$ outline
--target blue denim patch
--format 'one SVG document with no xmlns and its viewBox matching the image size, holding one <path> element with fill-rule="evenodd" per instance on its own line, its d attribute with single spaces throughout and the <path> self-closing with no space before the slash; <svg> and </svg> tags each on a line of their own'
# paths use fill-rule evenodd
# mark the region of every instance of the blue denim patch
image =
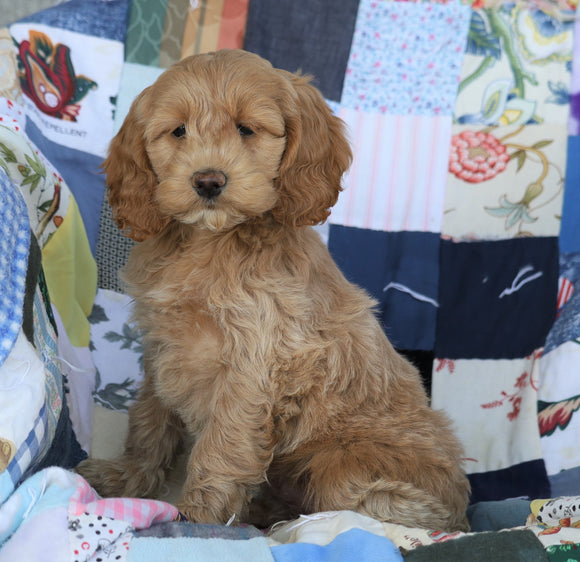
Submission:
<svg viewBox="0 0 580 562">
<path fill-rule="evenodd" d="M 131 4 L 130 0 L 69 0 L 69 1 L 35 13 L 20 20 L 19 23 L 39 23 L 87 35 L 124 42 L 126 34 L 129 8 Z"/>
<path fill-rule="evenodd" d="M 298 5 L 293 0 L 252 0 L 249 5 L 244 46 L 246 50 L 256 53 L 267 59 L 276 67 L 292 72 L 300 70 L 304 73 L 313 75 L 315 79 L 314 83 L 328 100 L 340 101 L 353 32 L 357 15 L 358 0 L 341 0 L 339 7 L 334 0 L 318 0 L 314 2 L 304 2 Z"/>
</svg>

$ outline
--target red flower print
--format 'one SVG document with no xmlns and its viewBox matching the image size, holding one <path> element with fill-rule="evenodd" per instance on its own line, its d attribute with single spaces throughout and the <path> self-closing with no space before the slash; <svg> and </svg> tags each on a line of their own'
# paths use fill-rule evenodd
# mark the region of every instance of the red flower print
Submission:
<svg viewBox="0 0 580 562">
<path fill-rule="evenodd" d="M 512 421 L 517 418 L 520 412 L 521 408 L 521 404 L 522 400 L 521 396 L 517 396 L 516 398 L 510 399 L 510 401 L 512 404 L 512 411 L 507 414 L 508 420 Z"/>
<path fill-rule="evenodd" d="M 448 369 L 450 373 L 454 373 L 455 369 L 455 363 L 453 360 L 443 359 L 436 359 L 437 363 L 436 368 L 436 372 L 439 372 L 446 368 Z"/>
<path fill-rule="evenodd" d="M 70 121 L 76 121 L 81 109 L 80 101 L 86 96 L 89 91 L 97 88 L 97 83 L 82 75 L 76 75 L 71 59 L 70 48 L 61 44 L 53 45 L 49 37 L 43 33 L 30 30 L 30 41 L 24 40 L 20 43 L 18 51 L 20 82 L 23 91 L 44 114 Z"/>
<path fill-rule="evenodd" d="M 525 388 L 527 385 L 528 372 L 524 372 L 523 374 L 519 376 L 515 384 L 513 385 L 517 388 Z"/>
<path fill-rule="evenodd" d="M 505 145 L 501 144 L 499 140 L 489 133 L 466 130 L 452 137 L 449 165 L 449 170 L 459 178 L 471 183 L 477 183 L 488 180 L 494 177 L 505 169 L 510 159 Z"/>
<path fill-rule="evenodd" d="M 542 354 L 542 350 L 535 350 L 527 359 L 532 359 L 532 365 L 529 371 L 526 371 L 518 376 L 513 386 L 515 392 L 510 393 L 502 390 L 500 398 L 484 404 L 479 405 L 481 408 L 488 409 L 501 407 L 505 404 L 511 404 L 511 411 L 507 413 L 508 420 L 513 421 L 519 416 L 523 399 L 522 395 L 525 389 L 530 386 L 537 391 L 538 389 L 536 381 L 533 378 L 533 367 L 535 362 Z"/>
</svg>

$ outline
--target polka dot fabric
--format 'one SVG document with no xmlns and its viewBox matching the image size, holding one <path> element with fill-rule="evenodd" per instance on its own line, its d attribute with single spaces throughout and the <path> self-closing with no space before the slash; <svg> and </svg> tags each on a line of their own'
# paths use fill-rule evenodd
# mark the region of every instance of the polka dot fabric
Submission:
<svg viewBox="0 0 580 562">
<path fill-rule="evenodd" d="M 123 561 L 127 559 L 132 528 L 126 521 L 118 520 L 86 512 L 69 521 L 70 538 L 72 549 L 72 562 L 84 562 L 89 559 L 94 562 L 115 561 Z"/>
<path fill-rule="evenodd" d="M 536 518 L 538 522 L 545 524 L 552 522 L 557 522 L 565 518 L 580 517 L 580 497 L 560 497 L 548 501 L 538 500 L 532 502 L 532 512 L 537 511 Z"/>
<path fill-rule="evenodd" d="M 30 229 L 26 205 L 18 190 L 10 181 L 4 170 L 0 166 L 0 365 L 4 362 L 13 347 L 22 324 L 23 305 L 30 238 Z"/>
</svg>

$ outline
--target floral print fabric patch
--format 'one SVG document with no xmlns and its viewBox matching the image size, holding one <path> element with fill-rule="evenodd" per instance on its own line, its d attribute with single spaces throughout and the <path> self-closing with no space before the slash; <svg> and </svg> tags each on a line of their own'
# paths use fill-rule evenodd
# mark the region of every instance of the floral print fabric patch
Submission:
<svg viewBox="0 0 580 562">
<path fill-rule="evenodd" d="M 382 2 L 374 0 L 362 0 L 359 5 L 359 11 L 343 88 L 342 104 L 349 108 L 374 113 L 433 115 L 451 115 L 453 110 L 469 24 L 470 10 L 468 6 L 453 2 L 443 5 L 427 3 L 421 4 L 402 2 Z"/>
<path fill-rule="evenodd" d="M 568 119 L 573 38 L 573 22 L 560 20 L 537 9 L 506 3 L 501 9 L 474 10 L 472 14 L 454 116 L 457 123 L 489 125 L 530 124 L 546 122 L 557 123 L 566 123 Z"/>
<path fill-rule="evenodd" d="M 23 94 L 23 101 L 28 117 L 43 133 L 52 142 L 99 157 L 105 157 L 112 132 L 114 103 L 118 93 L 122 64 L 123 43 L 97 37 L 85 36 L 75 32 L 39 24 L 16 23 L 9 28 L 17 50 L 18 74 Z"/>
<path fill-rule="evenodd" d="M 442 227 L 443 236 L 461 240 L 492 240 L 531 236 L 557 236 L 560 230 L 567 152 L 565 130 L 565 124 L 539 125 L 484 128 L 476 127 L 454 126 L 449 159 L 449 172 L 445 200 L 445 210 Z"/>
<path fill-rule="evenodd" d="M 520 477 L 511 478 L 510 489 L 517 495 L 539 494 L 543 483 L 547 482 L 545 467 L 541 461 L 542 452 L 537 422 L 537 395 L 539 372 L 539 351 L 515 360 L 486 359 L 453 360 L 438 358 L 434 360 L 432 404 L 433 408 L 445 410 L 452 420 L 460 439 L 465 447 L 464 466 L 472 484 L 472 502 L 477 502 L 497 499 L 504 492 L 501 478 L 493 478 L 494 471 L 505 470 Z"/>
</svg>

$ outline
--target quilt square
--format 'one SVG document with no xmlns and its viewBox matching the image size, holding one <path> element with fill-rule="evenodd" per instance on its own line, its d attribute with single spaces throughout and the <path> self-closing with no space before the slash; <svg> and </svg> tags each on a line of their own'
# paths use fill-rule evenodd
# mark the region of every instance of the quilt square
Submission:
<svg viewBox="0 0 580 562">
<path fill-rule="evenodd" d="M 510 124 L 557 123 L 566 125 L 568 117 L 574 23 L 550 15 L 531 4 L 509 2 L 498 8 L 474 9 L 472 13 L 465 56 L 463 64 L 454 115 L 457 122 L 461 124 L 506 125 Z"/>
<path fill-rule="evenodd" d="M 435 347 L 436 356 L 455 359 L 502 359 L 524 357 L 543 346 L 555 318 L 558 286 L 558 247 L 557 238 L 522 238 L 492 242 L 456 243 L 442 239 L 439 288 L 439 309 Z"/>
<path fill-rule="evenodd" d="M 445 4 L 377 1 L 373 0 L 361 0 L 347 68 L 341 103 L 349 108 L 375 113 L 432 115 L 452 115 L 470 20 L 470 7 L 457 2 Z"/>
<path fill-rule="evenodd" d="M 436 234 L 411 232 L 399 233 L 387 233 L 330 225 L 329 250 L 347 278 L 367 290 L 378 302 L 377 313 L 392 344 L 398 348 L 408 350 L 433 350 L 437 307 L 439 244 L 441 239 Z"/>
<path fill-rule="evenodd" d="M 580 252 L 580 167 L 578 164 L 578 155 L 580 155 L 580 136 L 569 136 L 567 152 L 568 157 L 566 171 L 565 185 L 560 236 L 560 249 L 562 253 L 567 253 Z"/>
<path fill-rule="evenodd" d="M 0 298 L 0 367 L 10 353 L 20 332 L 23 318 L 23 306 L 25 297 L 26 281 L 31 232 L 26 205 L 16 186 L 12 183 L 0 165 L 0 199 L 2 203 L 0 207 L 0 279 L 3 289 Z"/>
<path fill-rule="evenodd" d="M 119 90 L 124 47 L 122 42 L 89 36 L 63 29 L 55 28 L 40 24 L 14 24 L 9 28 L 17 46 L 18 70 L 25 108 L 29 117 L 48 139 L 67 147 L 93 154 L 101 158 L 105 156 L 112 135 L 114 102 Z"/>
<path fill-rule="evenodd" d="M 580 377 L 575 375 L 580 359 L 580 337 L 559 346 L 544 354 L 540 361 L 540 383 L 538 393 L 538 417 L 543 453 L 549 475 L 555 475 L 565 470 L 580 466 L 580 450 L 578 446 L 580 439 Z"/>
<path fill-rule="evenodd" d="M 103 201 L 105 190 L 105 177 L 99 172 L 102 161 L 100 157 L 58 144 L 47 139 L 32 120 L 27 120 L 26 132 L 29 137 L 51 164 L 57 168 L 68 186 L 72 186 L 71 190 L 78 205 L 91 249 L 93 255 L 95 255 L 97 246 L 99 227 L 99 214 L 95 213 L 95 209 L 100 209 Z"/>
<path fill-rule="evenodd" d="M 441 232 L 441 228 L 447 178 L 447 166 L 452 124 L 450 116 L 392 115 L 371 114 L 342 107 L 336 112 L 347 125 L 354 156 L 352 165 L 346 174 L 343 182 L 345 190 L 340 196 L 329 219 L 331 223 L 375 230 L 396 231 Z"/>
<path fill-rule="evenodd" d="M 87 35 L 121 42 L 125 41 L 127 26 L 128 15 L 130 8 L 131 0 L 104 1 L 100 0 L 67 0 L 22 18 L 20 22 L 38 23 Z"/>
<path fill-rule="evenodd" d="M 132 0 L 131 5 L 130 16 L 125 43 L 125 61 L 133 63 L 154 66 L 159 66 L 161 43 L 168 4 L 168 0 Z"/>
<path fill-rule="evenodd" d="M 558 236 L 560 231 L 566 164 L 566 129 L 564 124 L 540 125 L 485 128 L 466 126 L 454 126 L 449 157 L 449 166 L 442 234 L 460 240 L 499 239 L 526 236 Z"/>
<path fill-rule="evenodd" d="M 356 17 L 359 0 L 342 0 L 338 9 L 335 0 L 320 0 L 302 4 L 299 9 L 292 0 L 252 0 L 249 4 L 244 45 L 244 49 L 258 54 L 270 61 L 275 67 L 282 68 L 291 72 L 301 71 L 314 76 L 314 83 L 328 100 L 340 101 L 343 84 Z"/>
<path fill-rule="evenodd" d="M 539 360 L 541 353 L 535 351 L 526 357 L 510 360 L 459 360 L 445 359 L 438 355 L 434 361 L 432 391 L 432 407 L 444 411 L 451 418 L 459 438 L 464 445 L 466 458 L 464 467 L 467 474 L 475 474 L 500 470 L 542 458 L 542 453 L 537 418 L 537 392 L 539 381 Z"/>
<path fill-rule="evenodd" d="M 547 337 L 544 352 L 548 353 L 567 342 L 580 340 L 580 253 L 563 253 L 559 255 L 560 273 L 558 290 L 557 317 Z"/>
<path fill-rule="evenodd" d="M 102 289 L 97 292 L 94 309 L 90 315 L 92 343 L 92 355 L 98 374 L 93 397 L 96 404 L 113 410 L 126 411 L 134 401 L 137 394 L 137 390 L 143 379 L 143 353 L 142 334 L 131 320 L 132 307 L 132 299 L 126 295 Z M 120 380 L 119 372 L 126 373 L 126 379 Z"/>
<path fill-rule="evenodd" d="M 69 208 L 70 191 L 61 178 L 59 173 L 25 134 L 26 120 L 23 107 L 9 99 L 0 100 L 0 145 L 2 149 L 0 164 L 10 177 L 14 185 L 18 187 L 26 203 L 31 229 L 41 247 L 44 247 L 60 225 Z"/>
<path fill-rule="evenodd" d="M 553 402 L 540 401 L 538 405 L 542 449 L 548 475 L 557 475 L 563 470 L 572 469 L 579 466 L 580 456 L 578 452 L 578 443 L 580 439 L 580 418 L 578 411 L 580 404 L 580 394 L 559 401 Z"/>
</svg>

